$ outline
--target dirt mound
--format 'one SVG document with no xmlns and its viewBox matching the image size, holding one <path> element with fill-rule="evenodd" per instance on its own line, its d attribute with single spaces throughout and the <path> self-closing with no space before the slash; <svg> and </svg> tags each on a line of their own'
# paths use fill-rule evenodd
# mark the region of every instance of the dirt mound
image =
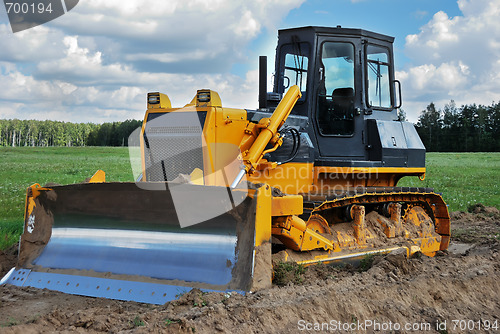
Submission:
<svg viewBox="0 0 500 334">
<path fill-rule="evenodd" d="M 12 268 L 16 265 L 18 252 L 18 246 L 17 244 L 4 251 L 0 251 L 0 278 L 1 278 Z"/>
<path fill-rule="evenodd" d="M 453 320 L 473 321 L 475 328 L 467 332 L 481 333 L 486 322 L 500 326 L 500 240 L 500 225 L 497 213 L 482 211 L 478 213 L 461 212 L 452 214 L 453 237 L 449 252 L 442 252 L 433 258 L 423 256 L 407 259 L 401 252 L 374 257 L 361 268 L 320 265 L 293 271 L 292 278 L 283 284 L 245 296 L 235 293 L 207 293 L 194 289 L 177 300 L 160 306 L 67 295 L 51 291 L 7 286 L 0 287 L 0 324 L 2 333 L 77 332 L 86 333 L 115 332 L 138 333 L 267 333 L 336 332 L 450 333 L 463 332 L 454 328 Z M 393 326 L 392 330 L 376 329 L 380 326 Z M 356 330 L 342 330 L 347 327 L 354 326 Z M 401 330 L 394 330 L 397 323 Z M 415 326 L 408 330 L 406 325 Z"/>
<path fill-rule="evenodd" d="M 495 215 L 496 214 L 500 214 L 500 210 L 494 207 L 487 207 L 485 206 L 481 203 L 477 203 L 468 207 L 468 212 L 476 214 L 480 214 L 483 213 L 488 214 L 492 215 L 491 214 Z"/>
<path fill-rule="evenodd" d="M 470 212 L 457 211 L 450 214 L 451 220 L 452 240 L 467 243 L 494 243 L 500 240 L 500 211 L 494 207 L 486 207 L 481 204 L 476 204 L 468 208 Z"/>
</svg>

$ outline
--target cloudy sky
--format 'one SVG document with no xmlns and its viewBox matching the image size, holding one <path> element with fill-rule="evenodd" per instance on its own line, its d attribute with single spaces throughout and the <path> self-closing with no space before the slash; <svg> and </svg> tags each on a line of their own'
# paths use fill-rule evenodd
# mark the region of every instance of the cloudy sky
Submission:
<svg viewBox="0 0 500 334">
<path fill-rule="evenodd" d="M 500 0 L 215 0 L 82 0 L 73 10 L 49 23 L 13 34 L 4 8 L 0 8 L 0 118 L 47 119 L 77 122 L 101 122 L 143 118 L 147 91 L 160 91 L 168 94 L 174 106 L 181 106 L 191 100 L 197 89 L 208 88 L 218 91 L 225 106 L 249 108 L 257 107 L 257 67 L 259 55 L 268 55 L 271 70 L 278 29 L 306 25 L 341 26 L 367 29 L 396 37 L 395 48 L 397 78 L 403 83 L 403 107 L 411 121 L 416 121 L 419 113 L 431 100 L 441 107 L 452 99 L 459 105 L 473 103 L 489 104 L 500 100 Z"/>
</svg>

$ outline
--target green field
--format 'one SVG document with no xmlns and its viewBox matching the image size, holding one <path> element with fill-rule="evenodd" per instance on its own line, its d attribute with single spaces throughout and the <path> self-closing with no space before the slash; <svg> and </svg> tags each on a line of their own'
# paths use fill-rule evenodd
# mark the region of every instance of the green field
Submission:
<svg viewBox="0 0 500 334">
<path fill-rule="evenodd" d="M 492 206 L 500 208 L 500 153 L 427 153 L 426 162 L 427 171 L 425 180 L 421 181 L 415 177 L 408 177 L 404 178 L 399 182 L 398 186 L 427 187 L 433 188 L 436 192 L 441 193 L 445 201 L 449 206 L 449 211 L 466 211 L 468 207 L 476 203 L 481 203 L 486 206 Z"/>
<path fill-rule="evenodd" d="M 105 170 L 108 181 L 134 181 L 129 161 L 127 148 L 119 147 L 84 147 L 14 148 L 0 147 L 0 249 L 5 249 L 17 241 L 22 230 L 25 194 L 26 188 L 35 183 L 44 184 L 50 182 L 62 184 L 78 183 L 93 175 L 99 169 Z M 398 185 L 404 186 L 431 187 L 442 194 L 451 211 L 465 210 L 472 204 L 479 203 L 500 208 L 500 189 L 498 183 L 500 179 L 500 153 L 428 153 L 427 158 L 427 175 L 424 182 L 415 177 L 405 178 Z"/>
<path fill-rule="evenodd" d="M 132 171 L 130 166 L 127 148 L 119 147 L 50 147 L 46 148 L 30 147 L 18 147 L 14 148 L 0 147 L 0 249 L 4 249 L 17 241 L 22 229 L 26 188 L 35 183 L 43 185 L 49 182 L 63 184 L 78 183 L 93 175 L 98 169 L 106 171 L 106 181 L 133 181 Z"/>
</svg>

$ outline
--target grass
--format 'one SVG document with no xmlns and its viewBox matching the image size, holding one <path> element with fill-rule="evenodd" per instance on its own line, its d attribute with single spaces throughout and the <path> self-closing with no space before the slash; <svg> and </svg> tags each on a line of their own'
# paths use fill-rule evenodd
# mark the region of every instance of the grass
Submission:
<svg viewBox="0 0 500 334">
<path fill-rule="evenodd" d="M 18 325 L 19 323 L 15 318 L 11 317 L 9 317 L 7 322 L 4 323 L 0 325 L 0 327 L 10 327 Z"/>
<path fill-rule="evenodd" d="M 423 187 L 431 187 L 437 192 L 441 193 L 445 201 L 449 206 L 449 211 L 467 211 L 468 207 L 477 203 L 481 203 L 486 206 L 492 206 L 500 208 L 500 153 L 428 153 L 426 159 L 426 166 L 427 168 L 426 179 L 422 181 L 415 177 L 404 177 L 397 186 Z"/>
<path fill-rule="evenodd" d="M 373 254 L 368 254 L 360 261 L 358 269 L 361 273 L 362 272 L 369 270 L 372 266 L 375 259 L 375 255 Z"/>
<path fill-rule="evenodd" d="M 180 320 L 178 319 L 171 319 L 168 318 L 164 319 L 165 326 L 166 325 L 168 326 L 174 323 L 180 323 Z"/>
<path fill-rule="evenodd" d="M 280 262 L 274 267 L 273 279 L 273 283 L 279 286 L 284 286 L 291 282 L 295 284 L 300 284 L 304 281 L 303 275 L 307 269 L 302 265 L 296 263 Z"/>
<path fill-rule="evenodd" d="M 50 182 L 62 184 L 78 183 L 93 175 L 99 169 L 106 171 L 106 181 L 134 181 L 126 147 L 55 147 L 43 148 L 21 147 L 0 147 L 0 250 L 8 248 L 17 241 L 22 230 L 26 187 L 35 183 L 44 184 Z M 423 182 L 414 177 L 405 177 L 400 182 L 398 186 L 431 187 L 442 194 L 451 211 L 461 210 L 466 211 L 469 206 L 477 203 L 500 208 L 500 188 L 498 180 L 500 180 L 500 153 L 428 153 L 427 158 L 427 177 Z"/>
<path fill-rule="evenodd" d="M 50 147 L 46 148 L 30 147 L 0 147 L 0 250 L 8 248 L 17 241 L 22 231 L 26 188 L 35 183 L 42 185 L 51 182 L 62 184 L 78 183 L 93 175 L 99 169 L 106 171 L 106 181 L 134 181 L 128 157 L 128 149 L 123 147 Z"/>
<path fill-rule="evenodd" d="M 132 327 L 134 328 L 138 327 L 145 326 L 145 324 L 143 320 L 137 315 L 131 322 Z"/>
</svg>

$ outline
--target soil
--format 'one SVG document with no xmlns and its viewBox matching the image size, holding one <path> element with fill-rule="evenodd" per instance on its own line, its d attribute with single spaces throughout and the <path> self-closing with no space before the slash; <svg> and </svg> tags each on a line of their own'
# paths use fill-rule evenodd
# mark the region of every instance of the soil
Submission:
<svg viewBox="0 0 500 334">
<path fill-rule="evenodd" d="M 46 290 L 8 286 L 0 286 L 0 333 L 39 333 L 46 332 L 67 333 L 71 332 L 94 333 L 284 333 L 320 332 L 339 333 L 353 332 L 366 333 L 465 333 L 500 332 L 500 212 L 495 208 L 477 206 L 469 212 L 452 212 L 452 240 L 448 251 L 440 253 L 434 257 L 417 256 L 407 260 L 403 254 L 394 253 L 371 258 L 358 268 L 318 265 L 299 270 L 295 266 L 289 280 L 246 296 L 235 293 L 204 293 L 195 289 L 173 302 L 160 306 L 70 295 Z M 16 247 L 0 254 L 0 275 L 3 276 L 15 263 Z M 489 325 L 490 331 L 484 329 Z"/>
</svg>

